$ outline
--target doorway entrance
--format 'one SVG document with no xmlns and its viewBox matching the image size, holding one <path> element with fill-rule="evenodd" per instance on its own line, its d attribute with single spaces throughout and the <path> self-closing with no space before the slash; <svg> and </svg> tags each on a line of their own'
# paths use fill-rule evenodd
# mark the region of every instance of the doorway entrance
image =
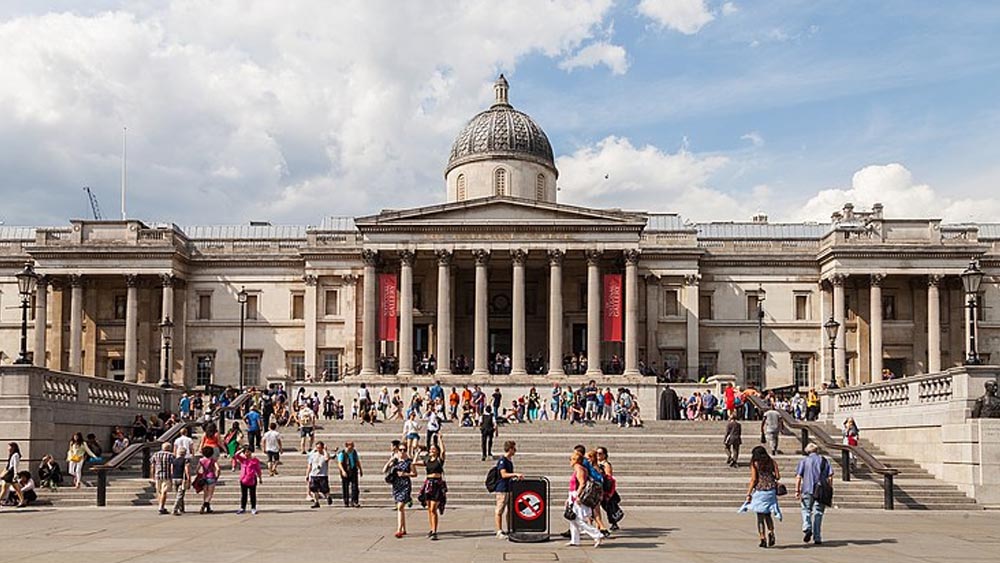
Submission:
<svg viewBox="0 0 1000 563">
<path fill-rule="evenodd" d="M 587 353 L 587 325 L 584 323 L 574 323 L 572 326 L 572 354 Z"/>
</svg>

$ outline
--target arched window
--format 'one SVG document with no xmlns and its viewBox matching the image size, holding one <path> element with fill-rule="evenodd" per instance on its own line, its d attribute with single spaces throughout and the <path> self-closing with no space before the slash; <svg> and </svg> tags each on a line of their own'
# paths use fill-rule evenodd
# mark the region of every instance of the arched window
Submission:
<svg viewBox="0 0 1000 563">
<path fill-rule="evenodd" d="M 536 180 L 536 200 L 544 200 L 546 192 L 545 187 L 545 178 L 543 174 L 538 174 Z"/>
<path fill-rule="evenodd" d="M 507 171 L 503 168 L 496 168 L 494 175 L 494 189 L 495 195 L 504 196 L 508 194 L 507 177 Z"/>
<path fill-rule="evenodd" d="M 467 198 L 466 185 L 466 179 L 464 174 L 460 174 L 457 178 L 456 186 L 457 196 L 457 201 L 463 201 Z"/>
</svg>

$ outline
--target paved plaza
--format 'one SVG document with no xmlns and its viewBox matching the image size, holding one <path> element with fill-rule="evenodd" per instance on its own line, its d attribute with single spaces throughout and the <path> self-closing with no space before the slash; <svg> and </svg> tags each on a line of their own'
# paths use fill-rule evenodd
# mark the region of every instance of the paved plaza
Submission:
<svg viewBox="0 0 1000 563">
<path fill-rule="evenodd" d="M 991 512 L 831 511 L 824 532 L 824 546 L 803 546 L 796 512 L 786 503 L 786 519 L 777 527 L 778 545 L 767 550 L 757 547 L 754 517 L 721 510 L 706 512 L 681 509 L 640 509 L 629 511 L 622 531 L 600 548 L 565 546 L 561 537 L 544 544 L 513 544 L 493 537 L 491 512 L 487 507 L 448 509 L 442 519 L 440 540 L 432 543 L 422 536 L 426 529 L 426 513 L 411 511 L 409 523 L 411 535 L 399 541 L 393 537 L 394 513 L 385 509 L 262 510 L 258 516 L 238 516 L 228 511 L 211 515 L 159 516 L 150 508 L 99 509 L 95 508 L 4 510 L 0 515 L 4 546 L 0 560 L 7 562 L 86 560 L 93 555 L 105 563 L 124 561 L 190 561 L 198 552 L 214 562 L 243 561 L 411 561 L 415 562 L 584 561 L 625 563 L 653 561 L 736 561 L 765 556 L 768 561 L 996 561 L 1000 552 L 1000 515 Z M 551 525 L 558 531 L 564 528 L 563 520 L 554 513 Z"/>
</svg>

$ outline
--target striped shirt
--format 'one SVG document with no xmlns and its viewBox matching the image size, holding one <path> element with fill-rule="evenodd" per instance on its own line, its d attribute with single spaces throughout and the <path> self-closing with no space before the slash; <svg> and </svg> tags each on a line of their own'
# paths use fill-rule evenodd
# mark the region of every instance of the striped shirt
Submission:
<svg viewBox="0 0 1000 563">
<path fill-rule="evenodd" d="M 171 480 L 171 468 L 175 458 L 172 452 L 165 450 L 161 450 L 151 454 L 151 462 L 153 466 L 154 479 L 159 480 Z"/>
</svg>

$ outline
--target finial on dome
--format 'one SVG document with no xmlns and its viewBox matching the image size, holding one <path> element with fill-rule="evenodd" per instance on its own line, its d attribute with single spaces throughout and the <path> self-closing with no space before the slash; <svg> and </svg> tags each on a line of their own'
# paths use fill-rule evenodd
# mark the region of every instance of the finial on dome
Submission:
<svg viewBox="0 0 1000 563">
<path fill-rule="evenodd" d="M 509 105 L 508 96 L 509 85 L 503 74 L 501 73 L 496 81 L 494 85 L 495 93 L 495 101 L 494 105 Z"/>
</svg>

